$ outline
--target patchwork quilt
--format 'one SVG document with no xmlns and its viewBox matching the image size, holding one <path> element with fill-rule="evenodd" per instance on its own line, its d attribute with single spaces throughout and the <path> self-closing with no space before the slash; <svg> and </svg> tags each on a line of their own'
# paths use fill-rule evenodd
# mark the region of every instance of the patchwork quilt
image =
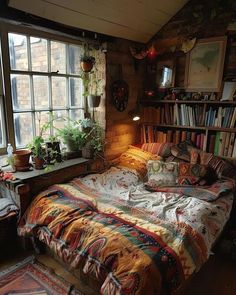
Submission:
<svg viewBox="0 0 236 295">
<path fill-rule="evenodd" d="M 103 174 L 96 174 L 76 179 L 70 183 L 51 186 L 48 190 L 41 193 L 35 198 L 22 219 L 18 229 L 19 235 L 31 235 L 36 236 L 45 243 L 67 263 L 76 268 L 81 264 L 85 273 L 94 274 L 102 283 L 101 294 L 159 294 L 163 285 L 171 293 L 175 292 L 186 278 L 199 269 L 208 258 L 212 244 L 219 234 L 228 218 L 232 205 L 233 197 L 230 193 L 212 203 L 192 197 L 186 197 L 181 194 L 170 192 L 148 192 L 138 180 L 138 175 L 127 169 L 113 167 Z"/>
</svg>

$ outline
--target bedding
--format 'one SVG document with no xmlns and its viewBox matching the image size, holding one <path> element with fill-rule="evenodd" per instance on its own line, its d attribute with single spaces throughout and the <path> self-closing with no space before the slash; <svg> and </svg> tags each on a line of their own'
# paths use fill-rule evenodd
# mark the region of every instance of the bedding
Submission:
<svg viewBox="0 0 236 295">
<path fill-rule="evenodd" d="M 201 266 L 209 257 L 212 245 L 219 235 L 229 216 L 233 200 L 233 195 L 230 188 L 214 201 L 210 202 L 197 198 L 193 194 L 189 196 L 182 192 L 159 191 L 151 192 L 146 190 L 144 184 L 140 182 L 139 173 L 124 167 L 112 167 L 107 171 L 101 174 L 93 174 L 82 178 L 78 178 L 67 184 L 54 185 L 38 195 L 34 200 L 21 220 L 18 230 L 19 235 L 26 236 L 35 236 L 46 244 L 65 262 L 75 268 L 82 264 L 84 272 L 96 276 L 102 283 L 101 294 L 160 294 L 162 286 L 170 293 L 174 293 L 192 273 L 199 270 Z"/>
</svg>

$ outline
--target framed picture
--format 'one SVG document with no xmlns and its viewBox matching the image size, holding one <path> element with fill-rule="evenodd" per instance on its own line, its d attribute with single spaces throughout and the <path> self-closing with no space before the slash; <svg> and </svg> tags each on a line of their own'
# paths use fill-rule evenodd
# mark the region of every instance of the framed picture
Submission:
<svg viewBox="0 0 236 295">
<path fill-rule="evenodd" d="M 224 36 L 222 37 L 218 37 L 198 40 L 194 48 L 188 53 L 186 63 L 185 79 L 185 83 L 186 91 L 211 92 L 219 92 L 221 89 L 224 61 L 226 45 L 227 38 Z"/>
</svg>

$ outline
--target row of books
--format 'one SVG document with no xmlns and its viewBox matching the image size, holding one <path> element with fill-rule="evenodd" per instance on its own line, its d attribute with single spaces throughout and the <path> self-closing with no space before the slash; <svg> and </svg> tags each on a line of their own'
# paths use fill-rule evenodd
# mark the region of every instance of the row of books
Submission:
<svg viewBox="0 0 236 295">
<path fill-rule="evenodd" d="M 214 107 L 210 107 L 208 111 L 206 111 L 205 120 L 205 126 L 210 126 L 228 128 L 233 128 L 235 127 L 236 117 L 236 108 L 232 107 L 220 107 L 217 109 L 212 108 Z"/>
<path fill-rule="evenodd" d="M 212 153 L 217 156 L 232 157 L 236 157 L 236 134 L 228 132 L 216 132 L 215 134 L 211 134 L 207 137 L 206 133 L 200 132 L 192 132 L 184 130 L 158 130 L 158 126 L 142 126 L 141 134 L 142 138 L 142 142 L 146 143 L 151 142 L 172 142 L 176 144 L 180 143 L 181 141 L 190 140 L 194 143 L 196 147 L 202 150 Z"/>
<path fill-rule="evenodd" d="M 146 143 L 151 142 L 172 142 L 176 144 L 180 143 L 181 141 L 190 140 L 195 144 L 197 148 L 205 150 L 206 148 L 207 138 L 205 134 L 206 133 L 192 132 L 184 130 L 163 130 L 165 131 L 158 130 L 158 127 L 154 126 L 143 126 L 142 129 L 141 133 L 142 137 L 142 142 Z"/>
<path fill-rule="evenodd" d="M 229 128 L 236 128 L 236 108 L 232 107 L 223 107 L 215 108 L 211 106 L 207 111 L 203 105 L 198 105 L 192 106 L 184 104 L 177 105 L 165 104 L 156 108 L 152 107 L 148 107 L 144 108 L 143 115 L 143 120 L 145 123 L 162 124 L 170 125 L 189 126 L 207 126 Z"/>
<path fill-rule="evenodd" d="M 223 132 L 216 132 L 216 134 L 213 134 L 209 135 L 208 145 L 207 150 L 212 153 L 213 153 L 217 156 L 232 157 L 236 157 L 236 138 L 235 133 Z"/>
</svg>

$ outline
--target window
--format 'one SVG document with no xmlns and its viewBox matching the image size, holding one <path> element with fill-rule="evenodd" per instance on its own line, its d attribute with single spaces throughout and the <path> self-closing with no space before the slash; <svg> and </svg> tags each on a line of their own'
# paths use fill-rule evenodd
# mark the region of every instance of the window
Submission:
<svg viewBox="0 0 236 295">
<path fill-rule="evenodd" d="M 0 62 L 0 149 L 6 147 L 5 136 L 4 116 L 3 101 L 3 85 L 1 69 L 1 59 Z"/>
<path fill-rule="evenodd" d="M 56 40 L 23 34 L 8 32 L 8 45 L 10 61 L 10 69 L 9 69 L 14 131 L 15 137 L 14 139 L 16 148 L 20 148 L 26 146 L 31 140 L 34 135 L 38 134 L 40 126 L 49 120 L 50 113 L 57 117 L 66 116 L 76 119 L 83 118 L 83 88 L 82 80 L 79 75 L 79 57 L 82 50 L 81 46 Z M 0 137 L 0 145 L 3 144 L 3 135 L 1 132 Z M 0 114 L 0 123 L 2 128 L 2 111 Z M 50 130 L 50 135 L 54 134 L 56 130 Z M 62 123 L 55 123 L 55 126 Z"/>
</svg>

